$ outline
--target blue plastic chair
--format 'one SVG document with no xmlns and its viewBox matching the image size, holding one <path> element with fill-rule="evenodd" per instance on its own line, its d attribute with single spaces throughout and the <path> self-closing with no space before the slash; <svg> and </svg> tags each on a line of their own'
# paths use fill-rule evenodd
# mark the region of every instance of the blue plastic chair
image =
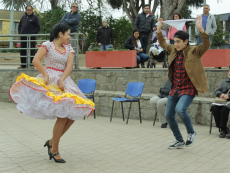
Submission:
<svg viewBox="0 0 230 173">
<path fill-rule="evenodd" d="M 96 81 L 92 79 L 82 79 L 78 81 L 78 87 L 85 95 L 86 93 L 86 97 L 88 98 L 92 98 L 92 99 L 94 103 L 94 93 L 96 85 Z M 95 111 L 94 109 L 94 119 L 96 118 Z M 85 117 L 84 118 L 85 120 Z"/>
<path fill-rule="evenodd" d="M 116 101 L 121 102 L 122 112 L 123 117 L 123 121 L 125 121 L 124 116 L 123 106 L 123 102 L 130 102 L 129 112 L 128 113 L 127 120 L 126 124 L 128 124 L 129 117 L 131 108 L 132 102 L 138 102 L 139 107 L 139 111 L 140 123 L 142 123 L 141 117 L 140 100 L 141 95 L 143 90 L 144 84 L 141 82 L 130 82 L 132 83 L 128 83 L 126 91 L 125 96 L 124 98 L 112 98 L 113 100 L 112 109 L 110 121 L 111 123 L 112 119 L 114 105 L 115 100 Z M 130 99 L 125 97 L 127 96 L 127 95 L 132 96 L 130 97 L 134 97 Z"/>
</svg>

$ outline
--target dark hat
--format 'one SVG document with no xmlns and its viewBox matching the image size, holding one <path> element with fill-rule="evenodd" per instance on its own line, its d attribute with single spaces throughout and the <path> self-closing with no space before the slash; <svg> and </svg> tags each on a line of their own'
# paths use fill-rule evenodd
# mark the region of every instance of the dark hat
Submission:
<svg viewBox="0 0 230 173">
<path fill-rule="evenodd" d="M 180 30 L 176 32 L 174 36 L 176 38 L 178 38 L 184 41 L 187 39 L 189 40 L 189 35 L 186 31 Z"/>
</svg>

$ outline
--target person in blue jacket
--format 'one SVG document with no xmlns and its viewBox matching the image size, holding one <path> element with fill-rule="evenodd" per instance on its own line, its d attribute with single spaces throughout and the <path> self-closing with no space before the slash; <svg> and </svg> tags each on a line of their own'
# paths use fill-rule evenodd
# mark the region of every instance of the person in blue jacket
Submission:
<svg viewBox="0 0 230 173">
<path fill-rule="evenodd" d="M 61 20 L 62 21 L 67 23 L 70 27 L 71 33 L 75 33 L 77 32 L 77 28 L 79 24 L 81 17 L 81 16 L 78 12 L 78 4 L 74 2 L 75 3 L 72 3 L 71 7 L 71 11 L 66 13 Z M 73 45 L 74 41 L 70 41 L 70 42 L 73 48 L 74 45 L 74 43 Z M 71 39 L 75 39 L 75 36 L 71 36 Z"/>
<path fill-rule="evenodd" d="M 143 48 L 143 44 L 144 45 L 142 40 L 140 36 L 140 32 L 136 29 L 135 28 L 132 34 L 125 43 L 125 47 L 126 49 L 135 50 L 137 51 L 137 67 L 135 68 L 139 68 L 139 64 L 145 64 L 143 63 L 149 59 L 149 56 L 148 55 L 144 53 L 146 51 L 144 46 Z M 142 65 L 142 68 L 146 68 L 144 67 L 146 66 Z"/>
</svg>

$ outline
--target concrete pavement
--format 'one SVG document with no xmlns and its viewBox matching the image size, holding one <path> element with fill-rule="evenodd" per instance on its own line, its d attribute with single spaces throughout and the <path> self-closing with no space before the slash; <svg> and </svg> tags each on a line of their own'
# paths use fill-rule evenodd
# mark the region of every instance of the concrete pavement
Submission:
<svg viewBox="0 0 230 173">
<path fill-rule="evenodd" d="M 205 126 L 195 125 L 194 128 L 198 135 L 193 146 L 187 148 L 172 150 L 166 148 L 175 140 L 169 128 L 161 129 L 158 122 L 154 127 L 151 121 L 143 121 L 141 125 L 139 120 L 130 119 L 128 125 L 123 122 L 121 118 L 113 118 L 113 122 L 109 122 L 109 117 L 102 117 L 98 115 L 94 120 L 92 114 L 88 119 L 76 121 L 67 133 L 61 138 L 60 145 L 60 155 L 66 160 L 66 164 L 60 164 L 48 159 L 47 148 L 43 147 L 44 143 L 52 136 L 52 129 L 55 121 L 51 120 L 37 120 L 20 113 L 16 108 L 16 104 L 10 103 L 0 102 L 0 173 L 12 173 L 16 172 L 23 173 L 33 173 L 31 172 L 46 173 L 52 172 L 59 173 L 145 173 L 149 172 L 154 173 L 230 173 L 230 139 L 220 139 L 218 129 L 214 127 L 212 134 L 209 134 L 209 127 Z M 187 137 L 186 130 L 183 124 L 179 124 L 180 128 L 185 140 Z"/>
</svg>

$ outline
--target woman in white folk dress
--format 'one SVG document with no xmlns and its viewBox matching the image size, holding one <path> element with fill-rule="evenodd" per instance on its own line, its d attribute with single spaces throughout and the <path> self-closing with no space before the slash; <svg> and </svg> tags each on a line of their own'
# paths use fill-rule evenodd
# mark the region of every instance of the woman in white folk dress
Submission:
<svg viewBox="0 0 230 173">
<path fill-rule="evenodd" d="M 59 150 L 59 142 L 62 135 L 68 130 L 75 120 L 82 118 L 84 116 L 89 116 L 94 110 L 94 103 L 90 100 L 86 98 L 69 76 L 72 70 L 75 52 L 69 43 L 70 35 L 70 28 L 65 22 L 60 22 L 54 26 L 50 35 L 50 41 L 44 42 L 34 58 L 33 63 L 37 70 L 41 73 L 35 78 L 22 73 L 17 79 L 16 83 L 12 85 L 9 92 L 12 99 L 17 105 L 18 110 L 29 116 L 40 119 L 57 119 L 53 129 L 53 137 L 45 143 L 44 147 L 48 146 L 48 152 L 50 159 L 54 159 L 55 162 L 61 163 L 65 163 L 65 160 L 60 157 Z M 40 61 L 44 58 L 45 60 L 46 67 L 45 69 Z"/>
</svg>

